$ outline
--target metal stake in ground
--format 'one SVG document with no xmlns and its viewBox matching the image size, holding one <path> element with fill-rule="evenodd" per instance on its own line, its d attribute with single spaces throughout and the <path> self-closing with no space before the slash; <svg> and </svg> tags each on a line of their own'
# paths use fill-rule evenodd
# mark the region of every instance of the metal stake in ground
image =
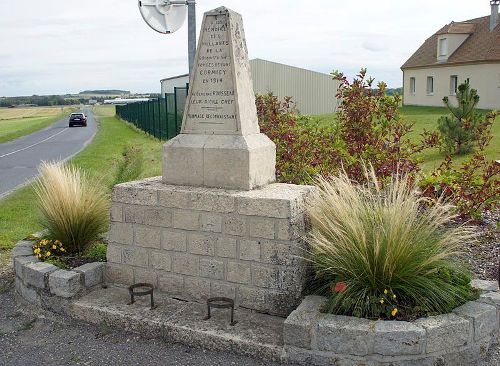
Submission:
<svg viewBox="0 0 500 366">
<path fill-rule="evenodd" d="M 130 296 L 130 302 L 126 305 L 132 305 L 135 301 L 135 296 L 145 296 L 150 295 L 150 309 L 152 310 L 156 307 L 154 304 L 153 294 L 153 290 L 154 288 L 152 284 L 144 283 L 138 283 L 136 284 L 130 285 L 128 289 Z M 146 288 L 147 290 L 140 291 L 134 290 L 138 288 Z"/>
<path fill-rule="evenodd" d="M 230 325 L 233 326 L 239 322 L 235 321 L 234 320 L 234 300 L 233 300 L 229 298 L 221 297 L 215 297 L 207 299 L 207 316 L 203 320 L 207 320 L 211 318 L 211 308 L 231 308 L 230 319 Z"/>
</svg>

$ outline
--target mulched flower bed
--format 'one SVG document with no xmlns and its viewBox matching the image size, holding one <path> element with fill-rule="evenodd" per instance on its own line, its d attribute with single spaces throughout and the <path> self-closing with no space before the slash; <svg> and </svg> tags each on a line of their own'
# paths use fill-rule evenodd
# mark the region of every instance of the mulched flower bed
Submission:
<svg viewBox="0 0 500 366">
<path fill-rule="evenodd" d="M 465 243 L 461 249 L 460 258 L 469 264 L 470 270 L 474 273 L 474 277 L 487 280 L 497 280 L 500 255 L 500 228 L 497 226 L 500 221 L 500 211 L 488 212 L 484 214 L 484 222 L 479 226 L 480 236 L 477 243 Z"/>
<path fill-rule="evenodd" d="M 96 258 L 84 257 L 57 257 L 58 260 L 68 269 L 72 269 L 88 263 L 96 262 Z"/>
</svg>

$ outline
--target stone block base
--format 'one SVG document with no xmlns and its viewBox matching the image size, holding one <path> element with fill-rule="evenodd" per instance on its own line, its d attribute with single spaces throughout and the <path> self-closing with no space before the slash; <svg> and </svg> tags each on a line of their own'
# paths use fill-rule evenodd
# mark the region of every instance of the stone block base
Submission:
<svg viewBox="0 0 500 366">
<path fill-rule="evenodd" d="M 181 134 L 170 140 L 164 145 L 163 168 L 163 182 L 167 184 L 201 186 L 220 188 L 249 190 L 266 185 L 275 181 L 275 173 L 276 151 L 274 143 L 265 135 L 260 133 L 246 136 L 234 135 L 223 135 Z"/>
<path fill-rule="evenodd" d="M 125 183 L 115 186 L 113 193 L 109 242 L 107 256 L 106 280 L 110 283 L 126 285 L 141 282 L 149 282 L 160 290 L 178 298 L 203 302 L 209 297 L 224 296 L 234 298 L 237 306 L 286 317 L 295 307 L 300 300 L 304 281 L 305 261 L 300 257 L 304 255 L 301 237 L 305 232 L 304 214 L 302 209 L 304 200 L 314 187 L 283 184 L 273 184 L 251 191 L 226 190 L 213 188 L 166 185 L 158 177 L 136 182 Z"/>
</svg>

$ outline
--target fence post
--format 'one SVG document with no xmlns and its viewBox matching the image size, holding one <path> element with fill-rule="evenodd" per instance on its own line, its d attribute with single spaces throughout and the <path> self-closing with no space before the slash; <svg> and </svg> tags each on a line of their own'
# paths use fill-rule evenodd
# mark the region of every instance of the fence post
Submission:
<svg viewBox="0 0 500 366">
<path fill-rule="evenodd" d="M 157 135 L 159 135 L 154 137 L 161 138 L 161 98 L 157 98 L 158 112 L 158 124 Z"/>
<path fill-rule="evenodd" d="M 147 119 L 147 108 L 146 110 L 147 105 L 147 101 L 143 102 L 141 102 L 141 106 L 143 118 L 142 119 L 139 126 L 141 130 L 145 131 L 145 127 L 144 124 Z"/>
<path fill-rule="evenodd" d="M 165 107 L 166 125 L 166 139 L 168 139 L 170 138 L 169 134 L 168 123 L 168 106 L 167 93 L 165 93 Z"/>
<path fill-rule="evenodd" d="M 149 100 L 148 99 L 147 106 L 147 112 L 146 127 L 146 131 L 149 135 L 150 133 L 150 127 L 151 123 L 150 122 L 151 114 L 151 110 L 150 106 L 151 104 Z"/>
<path fill-rule="evenodd" d="M 177 112 L 177 87 L 174 87 L 174 118 L 175 132 L 177 135 L 178 131 Z"/>
</svg>

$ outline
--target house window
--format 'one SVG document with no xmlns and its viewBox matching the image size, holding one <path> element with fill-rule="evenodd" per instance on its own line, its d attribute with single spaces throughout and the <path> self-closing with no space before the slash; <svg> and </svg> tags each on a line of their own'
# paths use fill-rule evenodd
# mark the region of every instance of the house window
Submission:
<svg viewBox="0 0 500 366">
<path fill-rule="evenodd" d="M 410 77 L 410 94 L 415 94 L 416 92 L 416 81 L 415 77 Z"/>
<path fill-rule="evenodd" d="M 428 76 L 427 79 L 427 94 L 429 95 L 433 95 L 434 93 L 434 87 L 433 78 L 432 76 Z"/>
<path fill-rule="evenodd" d="M 447 38 L 442 38 L 440 39 L 439 40 L 439 56 L 445 56 L 447 55 L 448 47 Z"/>
<path fill-rule="evenodd" d="M 456 95 L 458 88 L 458 77 L 457 75 L 453 75 L 451 76 L 450 77 L 450 95 Z"/>
</svg>

